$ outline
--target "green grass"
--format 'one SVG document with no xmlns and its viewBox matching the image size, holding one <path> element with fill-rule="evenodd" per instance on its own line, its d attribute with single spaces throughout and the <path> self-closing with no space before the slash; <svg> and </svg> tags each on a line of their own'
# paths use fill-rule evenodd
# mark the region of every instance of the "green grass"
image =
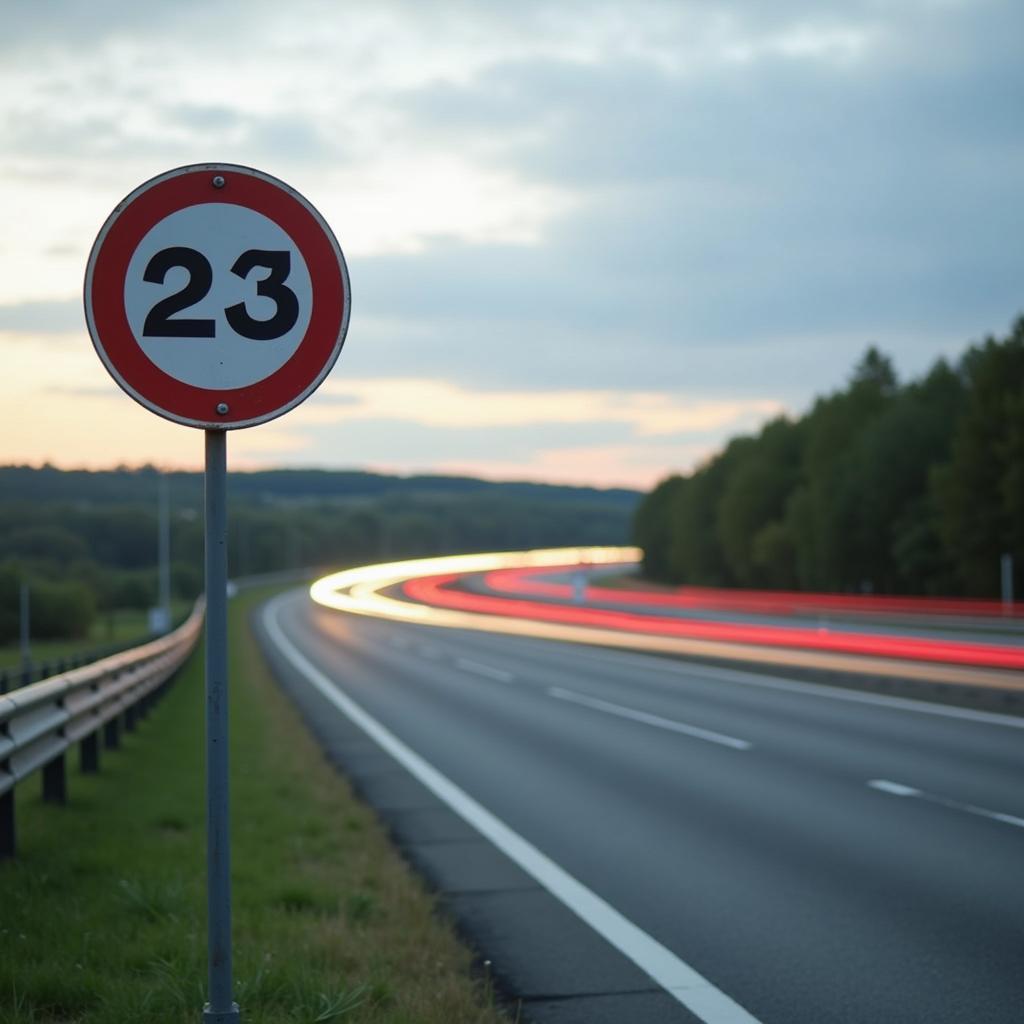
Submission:
<svg viewBox="0 0 1024 1024">
<path fill-rule="evenodd" d="M 148 612 L 138 609 L 121 609 L 110 613 L 103 613 L 97 617 L 88 636 L 69 640 L 32 640 L 31 653 L 34 664 L 53 661 L 60 658 L 99 650 L 111 645 L 137 641 L 141 643 L 149 638 L 148 623 Z M 18 643 L 0 645 L 0 669 L 17 670 L 21 664 L 21 651 Z M 191 608 L 191 604 L 184 602 L 175 602 L 172 606 L 172 615 L 175 623 L 185 616 Z"/>
<path fill-rule="evenodd" d="M 470 976 L 470 954 L 435 915 L 432 901 L 391 847 L 371 812 L 358 803 L 309 738 L 293 709 L 275 686 L 247 631 L 246 612 L 266 591 L 243 595 L 231 604 L 231 725 L 235 980 L 244 1022 L 275 1024 L 338 1021 L 356 1024 L 497 1024 L 505 1018 L 494 1008 L 486 984 Z M 69 775 L 70 803 L 63 808 L 42 804 L 36 778 L 18 787 L 19 857 L 0 864 L 0 1024 L 125 1024 L 129 1022 L 199 1022 L 206 987 L 204 746 L 202 661 L 197 653 L 165 699 L 116 752 L 104 751 L 99 776 Z"/>
</svg>

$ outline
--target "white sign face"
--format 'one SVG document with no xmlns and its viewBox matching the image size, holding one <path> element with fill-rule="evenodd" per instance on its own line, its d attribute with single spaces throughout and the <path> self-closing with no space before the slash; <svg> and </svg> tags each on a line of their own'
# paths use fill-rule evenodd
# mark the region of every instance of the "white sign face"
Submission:
<svg viewBox="0 0 1024 1024">
<path fill-rule="evenodd" d="M 312 307 L 312 285 L 306 263 L 294 241 L 273 221 L 257 211 L 233 204 L 211 202 L 184 208 L 162 219 L 144 236 L 129 263 L 124 285 L 124 306 L 129 325 L 143 352 L 159 369 L 185 384 L 212 389 L 236 389 L 257 383 L 280 369 L 294 354 L 307 331 Z"/>
</svg>

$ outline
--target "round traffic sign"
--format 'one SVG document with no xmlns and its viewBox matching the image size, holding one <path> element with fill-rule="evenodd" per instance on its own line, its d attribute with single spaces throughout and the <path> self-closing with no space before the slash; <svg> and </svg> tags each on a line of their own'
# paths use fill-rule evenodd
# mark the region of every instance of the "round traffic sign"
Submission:
<svg viewBox="0 0 1024 1024">
<path fill-rule="evenodd" d="M 84 295 L 86 320 L 97 353 L 118 384 L 146 408 L 176 422 L 206 429 L 240 428 L 263 423 L 295 407 L 316 389 L 333 366 L 344 341 L 349 319 L 350 287 L 344 256 L 329 226 L 310 203 L 284 183 L 260 171 L 230 164 L 202 164 L 174 169 L 145 182 L 116 207 L 98 234 L 87 264 Z"/>
</svg>

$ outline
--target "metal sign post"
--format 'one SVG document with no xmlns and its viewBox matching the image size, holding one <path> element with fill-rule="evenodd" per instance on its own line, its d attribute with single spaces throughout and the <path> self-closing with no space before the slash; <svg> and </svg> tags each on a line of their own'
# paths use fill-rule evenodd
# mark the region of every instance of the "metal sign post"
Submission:
<svg viewBox="0 0 1024 1024">
<path fill-rule="evenodd" d="M 226 430 L 206 430 L 205 435 L 205 523 L 206 639 L 207 869 L 209 1003 L 204 1007 L 203 1024 L 235 1024 L 239 1019 L 239 1009 L 232 997 L 232 972 L 228 742 L 227 556 L 226 477 Z"/>
<path fill-rule="evenodd" d="M 120 387 L 147 409 L 172 421 L 205 430 L 206 713 L 209 1001 L 203 1012 L 204 1024 L 236 1024 L 241 1017 L 233 997 L 232 970 L 228 752 L 226 430 L 255 426 L 285 413 L 306 399 L 327 376 L 343 346 L 351 309 L 348 271 L 338 242 L 320 214 L 295 190 L 264 172 L 229 164 L 204 164 L 174 169 L 144 183 L 117 206 L 101 229 L 88 259 L 84 292 L 86 319 L 96 352 Z"/>
</svg>

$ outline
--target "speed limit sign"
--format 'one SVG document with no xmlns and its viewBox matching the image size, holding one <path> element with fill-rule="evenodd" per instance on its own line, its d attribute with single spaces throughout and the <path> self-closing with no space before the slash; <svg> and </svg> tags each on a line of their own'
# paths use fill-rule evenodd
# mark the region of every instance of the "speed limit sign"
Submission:
<svg viewBox="0 0 1024 1024">
<path fill-rule="evenodd" d="M 260 171 L 229 164 L 204 164 L 173 169 L 143 184 L 118 205 L 100 230 L 86 267 L 84 298 L 87 323 L 97 353 L 118 384 L 146 408 L 173 421 L 205 430 L 206 462 L 204 510 L 206 607 L 207 907 L 210 1000 L 203 1012 L 204 1024 L 238 1024 L 239 1009 L 233 998 L 231 943 L 231 893 L 228 779 L 227 533 L 226 430 L 264 423 L 298 405 L 322 383 L 339 354 L 348 327 L 350 300 L 348 273 L 340 247 L 326 222 L 304 198 L 282 182 Z"/>
<path fill-rule="evenodd" d="M 246 427 L 268 421 L 299 404 L 315 390 L 333 366 L 343 343 L 349 319 L 350 289 L 344 256 L 329 226 L 309 202 L 283 182 L 256 170 L 226 163 L 180 167 L 145 182 L 116 207 L 96 238 L 87 266 L 84 297 L 87 323 L 96 351 L 119 386 L 148 409 L 176 422 L 211 430 Z"/>
</svg>

